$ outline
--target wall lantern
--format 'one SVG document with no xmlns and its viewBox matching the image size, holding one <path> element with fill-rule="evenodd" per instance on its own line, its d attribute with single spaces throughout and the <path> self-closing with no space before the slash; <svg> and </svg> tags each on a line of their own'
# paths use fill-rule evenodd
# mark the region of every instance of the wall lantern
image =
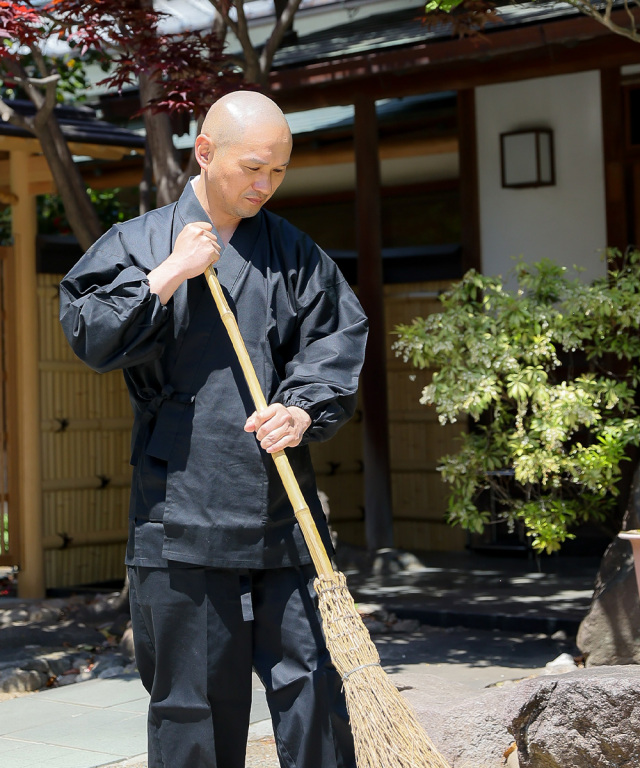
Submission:
<svg viewBox="0 0 640 768">
<path fill-rule="evenodd" d="M 500 134 L 501 155 L 502 186 L 506 188 L 523 188 L 547 186 L 555 185 L 555 175 L 553 141 L 553 132 L 548 129 L 528 129 Z"/>
</svg>

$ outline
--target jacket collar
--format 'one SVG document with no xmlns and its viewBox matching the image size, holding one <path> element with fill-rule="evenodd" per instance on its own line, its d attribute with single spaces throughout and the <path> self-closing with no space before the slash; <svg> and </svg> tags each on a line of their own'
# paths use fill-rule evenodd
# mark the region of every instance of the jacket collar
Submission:
<svg viewBox="0 0 640 768">
<path fill-rule="evenodd" d="M 260 211 L 256 216 L 241 220 L 228 245 L 223 248 L 221 258 L 217 263 L 216 268 L 220 282 L 231 292 L 240 274 L 251 260 L 252 253 L 263 225 L 264 212 Z M 194 176 L 187 183 L 177 203 L 178 220 L 172 235 L 172 250 L 179 233 L 186 224 L 199 221 L 212 222 L 196 196 L 192 181 Z"/>
</svg>

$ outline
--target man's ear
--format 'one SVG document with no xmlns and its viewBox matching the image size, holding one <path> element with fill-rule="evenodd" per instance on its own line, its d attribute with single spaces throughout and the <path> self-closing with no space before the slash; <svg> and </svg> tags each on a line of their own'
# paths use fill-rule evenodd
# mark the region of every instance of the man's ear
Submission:
<svg viewBox="0 0 640 768">
<path fill-rule="evenodd" d="M 204 134 L 199 134 L 195 140 L 194 151 L 196 160 L 202 169 L 206 169 L 211 161 L 213 154 L 213 146 L 209 137 Z"/>
</svg>

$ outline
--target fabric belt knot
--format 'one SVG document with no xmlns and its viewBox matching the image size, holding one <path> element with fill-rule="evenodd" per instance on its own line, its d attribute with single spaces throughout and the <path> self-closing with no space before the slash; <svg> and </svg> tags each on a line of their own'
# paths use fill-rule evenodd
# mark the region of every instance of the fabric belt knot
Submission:
<svg viewBox="0 0 640 768">
<path fill-rule="evenodd" d="M 163 385 L 162 391 L 158 394 L 152 389 L 145 389 L 140 392 L 141 396 L 150 395 L 148 403 L 140 418 L 139 424 L 133 444 L 131 464 L 137 464 L 137 459 L 144 447 L 149 435 L 149 428 L 152 421 L 157 415 L 163 403 L 169 399 L 184 403 L 194 402 L 195 396 L 188 393 L 176 392 L 174 388 L 171 384 Z"/>
</svg>

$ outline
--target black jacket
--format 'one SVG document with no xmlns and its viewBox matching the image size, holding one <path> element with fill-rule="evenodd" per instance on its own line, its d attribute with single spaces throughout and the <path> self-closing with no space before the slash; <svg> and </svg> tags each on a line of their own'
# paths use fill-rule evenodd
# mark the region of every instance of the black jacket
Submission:
<svg viewBox="0 0 640 768">
<path fill-rule="evenodd" d="M 244 422 L 254 409 L 240 367 L 203 275 L 183 283 L 165 307 L 149 289 L 146 274 L 168 257 L 182 228 L 189 222 L 209 220 L 189 183 L 178 202 L 114 227 L 94 244 L 62 281 L 60 317 L 66 335 L 76 354 L 99 373 L 122 367 L 135 414 L 132 442 L 133 474 L 127 564 L 164 566 L 167 559 L 215 567 L 260 568 L 305 563 L 310 559 L 271 457 L 261 449 L 254 435 L 243 431 Z M 327 528 L 318 499 L 307 442 L 328 439 L 354 412 L 358 378 L 364 355 L 367 323 L 358 301 L 331 259 L 307 236 L 273 213 L 264 211 L 241 222 L 217 265 L 218 276 L 237 320 L 267 401 L 299 406 L 309 412 L 313 420 L 301 446 L 286 451 L 324 541 L 330 547 Z"/>
</svg>

